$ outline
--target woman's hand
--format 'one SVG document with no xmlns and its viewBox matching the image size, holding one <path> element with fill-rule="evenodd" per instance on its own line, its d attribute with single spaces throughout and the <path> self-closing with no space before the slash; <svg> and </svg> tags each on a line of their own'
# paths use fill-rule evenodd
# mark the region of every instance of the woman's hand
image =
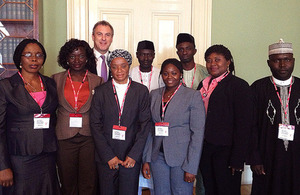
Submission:
<svg viewBox="0 0 300 195">
<path fill-rule="evenodd" d="M 148 164 L 147 162 L 143 164 L 142 169 L 142 173 L 144 177 L 144 178 L 149 179 L 151 178 L 150 169 L 150 167 L 149 162 Z"/>
<path fill-rule="evenodd" d="M 232 175 L 236 174 L 234 173 L 236 172 L 240 172 L 240 173 L 244 170 L 241 168 L 237 168 L 229 166 L 229 167 L 231 170 Z"/>
<path fill-rule="evenodd" d="M 126 168 L 133 168 L 135 165 L 136 161 L 128 156 L 127 156 L 125 160 L 122 164 L 122 166 L 124 166 Z"/>
<path fill-rule="evenodd" d="M 265 175 L 264 166 L 262 165 L 254 165 L 250 167 L 253 173 L 257 174 L 258 175 Z"/>
<path fill-rule="evenodd" d="M 11 169 L 9 168 L 7 169 L 3 169 L 5 170 L 0 171 L 0 185 L 4 187 L 8 187 L 13 185 L 13 174 Z"/>
<path fill-rule="evenodd" d="M 185 172 L 184 175 L 184 181 L 190 183 L 194 182 L 195 180 L 195 175 L 191 174 L 192 173 Z"/>
<path fill-rule="evenodd" d="M 124 162 L 120 160 L 119 160 L 117 156 L 114 157 L 114 158 L 109 161 L 108 162 L 109 168 L 112 169 L 118 169 L 119 168 L 119 164 L 122 164 Z"/>
</svg>

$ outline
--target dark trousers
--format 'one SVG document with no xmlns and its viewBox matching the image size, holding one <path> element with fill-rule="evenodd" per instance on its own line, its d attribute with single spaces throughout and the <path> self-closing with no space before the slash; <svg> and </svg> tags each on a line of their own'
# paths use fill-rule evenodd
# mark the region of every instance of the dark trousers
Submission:
<svg viewBox="0 0 300 195">
<path fill-rule="evenodd" d="M 231 146 L 219 146 L 215 145 L 205 142 L 203 146 L 203 150 L 200 163 L 200 167 L 203 178 L 204 185 L 205 189 L 205 195 L 240 195 L 241 179 L 241 172 L 235 172 L 233 176 L 229 167 L 229 163 L 231 154 Z"/>
<path fill-rule="evenodd" d="M 138 182 L 139 174 L 141 166 L 140 163 L 136 163 L 134 167 L 132 168 L 126 168 L 120 165 L 118 170 L 112 169 L 111 170 L 106 162 L 105 164 L 97 162 L 97 167 L 99 180 L 100 192 L 101 195 L 137 195 L 138 193 Z"/>
<path fill-rule="evenodd" d="M 96 165 L 94 157 L 95 150 L 93 140 L 91 136 L 83 136 L 78 134 L 74 137 L 69 139 L 63 140 L 59 140 L 59 146 L 57 162 L 60 181 L 62 185 L 62 190 L 63 194 L 68 195 L 95 195 L 97 190 L 97 172 Z"/>
</svg>

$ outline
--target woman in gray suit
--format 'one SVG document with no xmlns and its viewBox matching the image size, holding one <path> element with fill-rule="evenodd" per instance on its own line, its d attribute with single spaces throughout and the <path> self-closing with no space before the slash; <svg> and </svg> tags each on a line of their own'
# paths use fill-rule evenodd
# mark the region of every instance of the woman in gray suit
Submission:
<svg viewBox="0 0 300 195">
<path fill-rule="evenodd" d="M 161 75 L 166 86 L 155 90 L 150 93 L 152 119 L 155 124 L 155 128 L 150 133 L 145 148 L 146 158 L 144 159 L 143 172 L 145 178 L 150 178 L 150 166 L 153 175 L 155 195 L 182 194 L 192 194 L 193 190 L 193 184 L 198 168 L 202 146 L 204 130 L 205 116 L 205 111 L 200 93 L 192 89 L 185 87 L 181 82 L 183 70 L 181 63 L 176 59 L 168 59 L 163 62 L 161 69 Z"/>
</svg>

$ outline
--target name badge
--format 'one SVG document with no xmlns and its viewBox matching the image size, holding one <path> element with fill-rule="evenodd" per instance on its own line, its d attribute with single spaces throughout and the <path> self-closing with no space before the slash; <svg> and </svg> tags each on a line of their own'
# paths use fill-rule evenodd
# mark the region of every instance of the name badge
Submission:
<svg viewBox="0 0 300 195">
<path fill-rule="evenodd" d="M 73 127 L 82 128 L 82 114 L 77 114 L 73 113 L 68 116 L 70 116 L 69 127 Z"/>
<path fill-rule="evenodd" d="M 49 128 L 50 120 L 50 114 L 34 114 L 34 129 L 47 129 Z"/>
<path fill-rule="evenodd" d="M 165 122 L 158 122 L 156 123 L 155 124 L 155 136 L 168 136 L 169 128 L 169 123 Z"/>
<path fill-rule="evenodd" d="M 294 137 L 295 127 L 294 125 L 289 125 L 279 124 L 278 138 L 281 139 L 291 141 L 293 141 Z"/>
<path fill-rule="evenodd" d="M 121 140 L 125 140 L 125 138 L 127 127 L 123 126 L 113 125 L 112 134 L 112 139 Z"/>
</svg>

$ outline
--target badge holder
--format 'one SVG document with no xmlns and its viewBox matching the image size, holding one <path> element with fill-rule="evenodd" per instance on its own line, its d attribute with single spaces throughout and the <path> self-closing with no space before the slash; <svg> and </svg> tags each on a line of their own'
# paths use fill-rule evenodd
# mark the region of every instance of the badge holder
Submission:
<svg viewBox="0 0 300 195">
<path fill-rule="evenodd" d="M 40 113 L 42 114 L 34 114 L 34 129 L 47 129 L 49 128 L 50 120 L 50 114 L 44 114 Z"/>
<path fill-rule="evenodd" d="M 122 140 L 125 141 L 126 137 L 126 133 L 127 127 L 123 126 L 115 125 L 113 125 L 112 134 L 112 139 L 118 140 Z"/>
<path fill-rule="evenodd" d="M 82 127 L 82 114 L 74 113 L 73 113 L 69 115 L 70 120 L 69 123 L 69 127 L 83 128 Z"/>
<path fill-rule="evenodd" d="M 169 123 L 167 122 L 159 122 L 155 123 L 155 136 L 169 136 Z"/>
</svg>

